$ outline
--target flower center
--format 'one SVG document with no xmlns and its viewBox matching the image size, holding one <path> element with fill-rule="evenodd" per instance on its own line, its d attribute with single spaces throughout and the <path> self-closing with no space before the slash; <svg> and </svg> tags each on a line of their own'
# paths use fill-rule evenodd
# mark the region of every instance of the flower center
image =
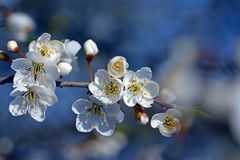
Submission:
<svg viewBox="0 0 240 160">
<path fill-rule="evenodd" d="M 113 70 L 117 72 L 118 73 L 122 73 L 123 71 L 123 61 L 124 60 L 120 59 L 118 60 L 115 62 L 114 62 L 113 66 Z"/>
<path fill-rule="evenodd" d="M 142 92 L 142 84 L 139 82 L 133 82 L 133 84 L 129 87 L 128 88 L 129 92 L 130 90 L 134 96 L 135 96 L 140 93 Z"/>
<path fill-rule="evenodd" d="M 118 90 L 118 86 L 114 83 L 112 81 L 107 85 L 105 87 L 105 91 L 107 95 L 115 95 L 116 94 Z"/>
<path fill-rule="evenodd" d="M 166 117 L 163 122 L 163 125 L 169 129 L 171 129 L 175 128 L 175 125 L 173 116 L 166 116 Z"/>
<path fill-rule="evenodd" d="M 35 105 L 36 97 L 36 92 L 34 90 L 30 89 L 21 97 L 24 99 L 28 98 L 27 99 L 27 102 L 32 105 Z M 25 109 L 26 107 L 26 106 L 23 102 L 22 108 Z"/>
<path fill-rule="evenodd" d="M 38 47 L 38 52 L 42 54 L 42 56 L 49 58 L 51 55 L 56 53 L 56 49 L 52 48 L 50 48 L 46 45 L 48 44 L 40 44 L 40 47 Z"/>
<path fill-rule="evenodd" d="M 32 62 L 32 65 L 31 70 L 33 74 L 35 82 L 36 80 L 36 79 L 40 77 L 43 73 L 45 73 L 44 65 L 45 64 L 41 63 Z"/>
<path fill-rule="evenodd" d="M 107 116 L 105 112 L 102 107 L 102 106 L 99 105 L 95 103 L 93 103 L 93 107 L 90 109 L 94 114 L 97 120 L 99 117 L 100 116 L 102 115 L 103 116 L 103 120 L 101 122 L 102 125 L 104 125 L 108 126 L 106 119 L 106 115 Z"/>
</svg>

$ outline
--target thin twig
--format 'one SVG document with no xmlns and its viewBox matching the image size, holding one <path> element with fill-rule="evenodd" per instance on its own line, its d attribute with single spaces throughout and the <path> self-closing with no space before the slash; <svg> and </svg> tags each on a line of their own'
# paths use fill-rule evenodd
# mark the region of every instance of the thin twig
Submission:
<svg viewBox="0 0 240 160">
<path fill-rule="evenodd" d="M 93 80 L 92 75 L 92 68 L 91 61 L 88 61 L 88 66 L 89 78 L 90 82 Z"/>
<path fill-rule="evenodd" d="M 62 87 L 60 88 L 65 87 L 78 87 L 87 88 L 89 83 L 90 82 L 80 82 L 64 81 L 56 81 L 56 86 L 58 87 Z M 13 76 L 1 77 L 0 78 L 0 85 L 11 83 L 13 83 L 13 80 L 14 76 L 12 75 Z"/>
</svg>

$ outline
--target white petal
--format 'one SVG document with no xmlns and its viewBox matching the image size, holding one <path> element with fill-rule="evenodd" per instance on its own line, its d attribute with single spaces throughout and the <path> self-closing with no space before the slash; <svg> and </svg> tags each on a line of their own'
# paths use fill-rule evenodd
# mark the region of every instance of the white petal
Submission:
<svg viewBox="0 0 240 160">
<path fill-rule="evenodd" d="M 118 121 L 120 124 L 124 119 L 124 114 L 121 109 L 119 104 L 117 103 L 111 105 L 107 105 L 103 107 L 105 112 L 107 113 L 107 116 L 112 117 Z"/>
<path fill-rule="evenodd" d="M 146 93 L 145 97 L 149 98 L 153 98 L 157 96 L 158 96 L 159 92 L 159 86 L 156 82 L 152 81 L 148 81 L 145 85 L 144 83 L 143 89 L 144 87 L 145 91 L 144 93 Z"/>
<path fill-rule="evenodd" d="M 23 100 L 21 96 L 16 97 L 13 101 L 10 102 L 9 109 L 10 113 L 14 116 L 19 116 L 25 114 L 26 114 L 28 108 L 26 107 L 28 106 L 23 106 Z"/>
<path fill-rule="evenodd" d="M 11 68 L 16 71 L 21 70 L 25 70 L 29 68 L 32 64 L 33 63 L 29 60 L 25 58 L 19 58 L 17 59 L 12 61 Z"/>
<path fill-rule="evenodd" d="M 142 68 L 136 72 L 136 76 L 139 80 L 143 80 L 147 79 L 148 80 L 152 79 L 152 72 L 150 68 L 148 67 L 144 67 Z"/>
<path fill-rule="evenodd" d="M 85 99 L 80 99 L 76 101 L 75 101 L 72 106 L 72 111 L 76 114 L 85 114 L 91 107 L 92 109 L 92 102 L 89 101 Z"/>
<path fill-rule="evenodd" d="M 47 78 L 49 78 L 55 81 L 56 80 L 58 79 L 60 75 L 58 69 L 58 68 L 53 62 L 46 60 L 44 63 L 44 68 L 46 72 L 47 76 Z"/>
<path fill-rule="evenodd" d="M 164 119 L 166 115 L 167 114 L 161 113 L 156 113 L 158 114 L 154 114 L 151 119 L 151 127 L 154 128 L 159 128 L 160 126 L 160 125 Z"/>
<path fill-rule="evenodd" d="M 76 41 L 73 40 L 71 41 L 67 43 L 66 42 L 65 48 L 65 52 L 66 54 L 71 56 L 75 56 L 81 48 L 81 45 Z"/>
<path fill-rule="evenodd" d="M 95 77 L 94 82 L 95 80 L 96 84 L 101 86 L 110 81 L 111 78 L 107 71 L 103 69 L 98 69 L 100 70 L 97 70 L 96 74 L 95 72 Z"/>
<path fill-rule="evenodd" d="M 141 96 L 137 96 L 136 98 L 136 102 L 141 105 L 141 106 L 145 108 L 149 108 L 153 106 L 152 105 L 154 102 L 152 98 L 148 98 Z"/>
<path fill-rule="evenodd" d="M 103 106 L 107 105 L 105 104 L 94 96 L 95 95 L 91 95 L 90 97 L 89 95 L 89 100 L 92 102 L 102 106 Z"/>
<path fill-rule="evenodd" d="M 135 72 L 131 71 L 128 71 L 126 75 L 124 76 L 123 81 L 124 86 L 127 87 L 131 85 L 135 75 Z"/>
<path fill-rule="evenodd" d="M 182 118 L 182 114 L 179 110 L 175 109 L 168 109 L 166 113 L 168 115 L 170 115 L 174 117 L 175 118 L 180 120 Z"/>
<path fill-rule="evenodd" d="M 165 127 L 166 126 L 160 125 L 159 130 L 162 135 L 166 137 L 171 137 L 173 133 L 174 132 L 172 132 Z M 175 130 L 175 129 L 174 128 L 174 130 Z"/>
<path fill-rule="evenodd" d="M 87 115 L 89 116 L 83 115 L 78 115 L 76 119 L 76 127 L 79 132 L 85 132 L 83 133 L 90 132 L 91 132 L 95 126 L 95 115 L 94 115 L 90 112 L 91 113 Z"/>
<path fill-rule="evenodd" d="M 48 43 L 46 42 L 50 41 L 51 37 L 52 36 L 48 33 L 44 33 L 37 39 L 37 43 Z"/>
<path fill-rule="evenodd" d="M 39 106 L 33 106 L 29 108 L 29 113 L 33 119 L 34 119 L 39 122 L 41 122 L 45 120 L 45 113 L 47 109 L 47 107 L 43 105 Z"/>
<path fill-rule="evenodd" d="M 113 133 L 115 128 L 115 124 L 113 119 L 108 117 L 104 118 L 104 116 L 99 116 L 98 119 L 96 126 L 96 130 L 101 134 L 104 136 L 111 136 Z"/>
<path fill-rule="evenodd" d="M 10 96 L 17 97 L 17 96 L 21 96 L 23 92 L 26 92 L 27 90 L 27 88 L 25 87 L 23 88 L 15 88 L 10 94 Z"/>
<path fill-rule="evenodd" d="M 135 98 L 129 91 L 125 91 L 127 92 L 123 93 L 123 100 L 126 105 L 130 107 L 132 107 L 136 105 L 137 103 Z"/>
<path fill-rule="evenodd" d="M 48 48 L 52 48 L 56 50 L 57 53 L 63 53 L 64 51 L 64 46 L 62 42 L 56 40 L 52 40 L 47 43 Z"/>
<path fill-rule="evenodd" d="M 36 44 L 37 42 L 35 40 L 31 42 L 28 47 L 28 51 L 36 51 Z"/>
<path fill-rule="evenodd" d="M 57 103 L 58 100 L 55 94 L 55 92 L 50 89 L 43 86 L 35 85 L 30 85 L 29 88 L 33 89 L 40 98 L 40 101 L 44 104 L 48 106 L 52 106 Z"/>
<path fill-rule="evenodd" d="M 44 63 L 45 59 L 44 58 L 40 53 L 33 51 L 29 52 L 27 52 L 26 55 L 27 59 L 28 59 L 34 62 L 39 63 Z"/>
<path fill-rule="evenodd" d="M 98 86 L 96 82 L 91 82 L 88 86 L 89 89 L 91 93 L 97 96 L 101 96 L 105 93 L 103 93 L 103 90 L 99 85 Z"/>
</svg>

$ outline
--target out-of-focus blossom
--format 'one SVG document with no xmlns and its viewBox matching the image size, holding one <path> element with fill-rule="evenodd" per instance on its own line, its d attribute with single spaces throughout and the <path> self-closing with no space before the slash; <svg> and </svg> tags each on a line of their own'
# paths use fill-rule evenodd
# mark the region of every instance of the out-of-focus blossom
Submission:
<svg viewBox="0 0 240 160">
<path fill-rule="evenodd" d="M 182 117 L 182 116 L 181 112 L 175 109 L 169 109 L 165 112 L 167 113 L 158 113 L 154 115 L 153 116 L 151 120 L 151 124 L 152 128 L 158 128 L 160 132 L 163 136 L 169 137 L 176 133 L 180 131 L 181 125 L 180 120 Z"/>
<path fill-rule="evenodd" d="M 29 85 L 23 89 L 19 90 L 19 88 L 14 89 L 11 93 L 10 95 L 15 97 L 13 101 L 12 100 L 9 106 L 9 110 L 13 116 L 20 116 L 29 113 L 32 118 L 39 122 L 40 122 L 44 121 L 45 117 L 45 113 L 47 109 L 47 106 L 52 106 L 57 102 L 57 98 L 54 92 L 50 89 L 43 87 L 45 86 L 33 85 Z"/>
<path fill-rule="evenodd" d="M 152 73 L 151 69 L 147 67 L 144 67 L 142 68 L 136 72 L 130 71 L 125 75 L 123 81 L 125 88 L 123 95 L 123 99 L 125 104 L 130 107 L 132 107 L 136 105 L 137 104 L 141 105 L 143 107 L 147 108 L 152 107 L 153 102 L 153 98 L 157 96 L 159 93 L 159 85 L 155 82 L 151 80 L 152 78 Z"/>
<path fill-rule="evenodd" d="M 162 89 L 159 95 L 160 95 L 160 97 L 164 102 L 169 103 L 173 103 L 176 99 L 176 95 L 170 90 L 166 88 Z"/>
<path fill-rule="evenodd" d="M 58 63 L 58 68 L 61 76 L 65 76 L 69 74 L 72 70 L 72 67 L 69 63 L 65 62 L 62 62 Z"/>
<path fill-rule="evenodd" d="M 93 40 L 90 39 L 86 41 L 83 46 L 84 50 L 84 52 L 86 55 L 88 61 L 92 61 L 92 60 L 99 52 L 98 48 L 96 44 Z"/>
<path fill-rule="evenodd" d="M 118 79 L 114 78 L 112 78 L 110 74 L 105 70 L 103 69 L 99 69 L 95 74 L 95 76 L 94 81 L 90 83 L 88 87 L 90 91 L 94 96 L 95 97 L 104 103 L 109 104 L 113 104 L 117 102 L 121 99 L 124 87 L 122 81 Z"/>
<path fill-rule="evenodd" d="M 110 75 L 116 78 L 120 78 L 124 76 L 127 72 L 127 70 L 129 66 L 125 58 L 121 56 L 116 56 L 111 59 L 110 60 L 107 66 L 107 69 Z"/>
<path fill-rule="evenodd" d="M 28 15 L 24 13 L 18 12 L 14 12 L 16 13 L 11 13 L 11 14 L 7 16 L 6 23 L 7 23 L 7 27 L 11 34 L 13 34 L 14 38 L 19 41 L 26 41 L 27 37 L 28 39 L 28 34 L 34 29 L 36 25 L 34 20 L 33 19 L 33 18 Z"/>
<path fill-rule="evenodd" d="M 29 51 L 32 51 L 40 53 L 45 58 L 57 64 L 60 60 L 61 56 L 64 51 L 64 47 L 63 43 L 57 40 L 49 40 L 51 39 L 51 35 L 48 33 L 44 33 L 36 40 L 38 41 L 32 41 L 29 45 Z"/>
<path fill-rule="evenodd" d="M 113 134 L 115 127 L 114 119 L 118 121 L 120 124 L 124 119 L 124 114 L 121 109 L 119 104 L 115 103 L 115 104 L 108 105 L 100 101 L 93 96 L 88 97 L 91 100 L 80 99 L 76 101 L 73 103 L 72 108 L 73 112 L 77 114 L 78 115 L 76 119 L 76 128 L 77 128 L 79 132 L 91 132 L 94 128 L 101 134 L 105 136 L 109 136 Z"/>
<path fill-rule="evenodd" d="M 9 42 L 8 40 L 7 47 L 10 52 L 16 53 L 19 52 L 19 47 L 16 41 L 12 40 L 10 40 Z"/>
<path fill-rule="evenodd" d="M 50 61 L 45 59 L 42 55 L 36 52 L 28 52 L 26 55 L 27 58 L 19 58 L 13 61 L 11 67 L 12 69 L 16 71 L 16 73 L 14 77 L 14 87 L 23 88 L 27 86 L 29 85 L 27 84 L 33 84 L 44 85 L 45 87 L 49 87 L 54 90 L 55 90 L 56 84 L 55 85 L 55 80 L 59 78 L 59 74 L 58 69 L 56 65 Z"/>
</svg>

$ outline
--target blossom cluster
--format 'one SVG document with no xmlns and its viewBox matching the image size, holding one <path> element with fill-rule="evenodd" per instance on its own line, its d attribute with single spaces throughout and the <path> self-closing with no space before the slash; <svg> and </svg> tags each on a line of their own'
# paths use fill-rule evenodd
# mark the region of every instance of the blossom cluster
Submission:
<svg viewBox="0 0 240 160">
<path fill-rule="evenodd" d="M 40 122 L 45 119 L 45 112 L 48 106 L 53 106 L 57 101 L 57 97 L 55 93 L 56 85 L 56 81 L 60 76 L 64 76 L 70 73 L 72 69 L 72 64 L 74 63 L 77 52 L 81 49 L 81 45 L 76 41 L 65 40 L 64 44 L 63 42 L 56 40 L 51 40 L 51 35 L 47 33 L 43 33 L 38 39 L 33 41 L 29 44 L 28 51 L 25 58 L 18 58 L 12 62 L 11 68 L 16 71 L 13 81 L 13 85 L 14 89 L 10 95 L 16 98 L 10 103 L 9 110 L 13 116 L 17 116 L 22 115 L 29 113 L 35 120 Z M 9 50 L 18 51 L 16 42 L 11 40 L 8 45 Z"/>
<path fill-rule="evenodd" d="M 93 79 L 91 73 L 91 63 L 94 58 L 99 52 L 97 45 L 91 40 L 87 40 L 82 47 L 85 54 L 89 69 L 90 81 L 88 85 L 89 95 L 88 99 L 79 99 L 74 102 L 72 106 L 72 111 L 77 114 L 76 121 L 76 127 L 79 132 L 90 132 L 95 129 L 96 131 L 105 136 L 109 136 L 113 134 L 115 127 L 115 121 L 121 123 L 124 119 L 125 114 L 123 110 L 124 105 L 135 109 L 137 119 L 143 124 L 148 124 L 148 116 L 145 111 L 145 109 L 151 108 L 155 102 L 155 100 L 158 96 L 163 97 L 169 97 L 170 93 L 166 92 L 159 93 L 160 89 L 158 83 L 152 80 L 152 70 L 148 67 L 143 67 L 136 71 L 130 70 L 126 58 L 120 56 L 116 56 L 110 59 L 105 69 L 101 69 L 97 70 Z M 18 116 L 28 114 L 34 119 L 39 122 L 44 121 L 47 107 L 55 105 L 58 101 L 55 93 L 56 87 L 56 80 L 60 79 L 64 76 L 68 75 L 71 71 L 77 67 L 77 54 L 80 50 L 81 46 L 77 41 L 67 39 L 63 41 L 55 40 L 51 40 L 51 35 L 47 33 L 43 33 L 37 40 L 32 41 L 29 45 L 26 54 L 20 54 L 22 57 L 12 61 L 11 68 L 16 71 L 13 81 L 13 90 L 10 95 L 14 97 L 9 106 L 9 110 L 13 116 Z M 178 110 L 171 108 L 166 111 L 167 112 L 154 114 L 151 120 L 152 128 L 158 128 L 161 134 L 168 137 L 180 131 L 180 120 L 182 116 Z M 9 41 L 7 45 L 9 51 L 16 53 L 20 53 L 20 49 L 15 41 Z M 161 98 L 164 100 L 167 98 Z"/>
</svg>

